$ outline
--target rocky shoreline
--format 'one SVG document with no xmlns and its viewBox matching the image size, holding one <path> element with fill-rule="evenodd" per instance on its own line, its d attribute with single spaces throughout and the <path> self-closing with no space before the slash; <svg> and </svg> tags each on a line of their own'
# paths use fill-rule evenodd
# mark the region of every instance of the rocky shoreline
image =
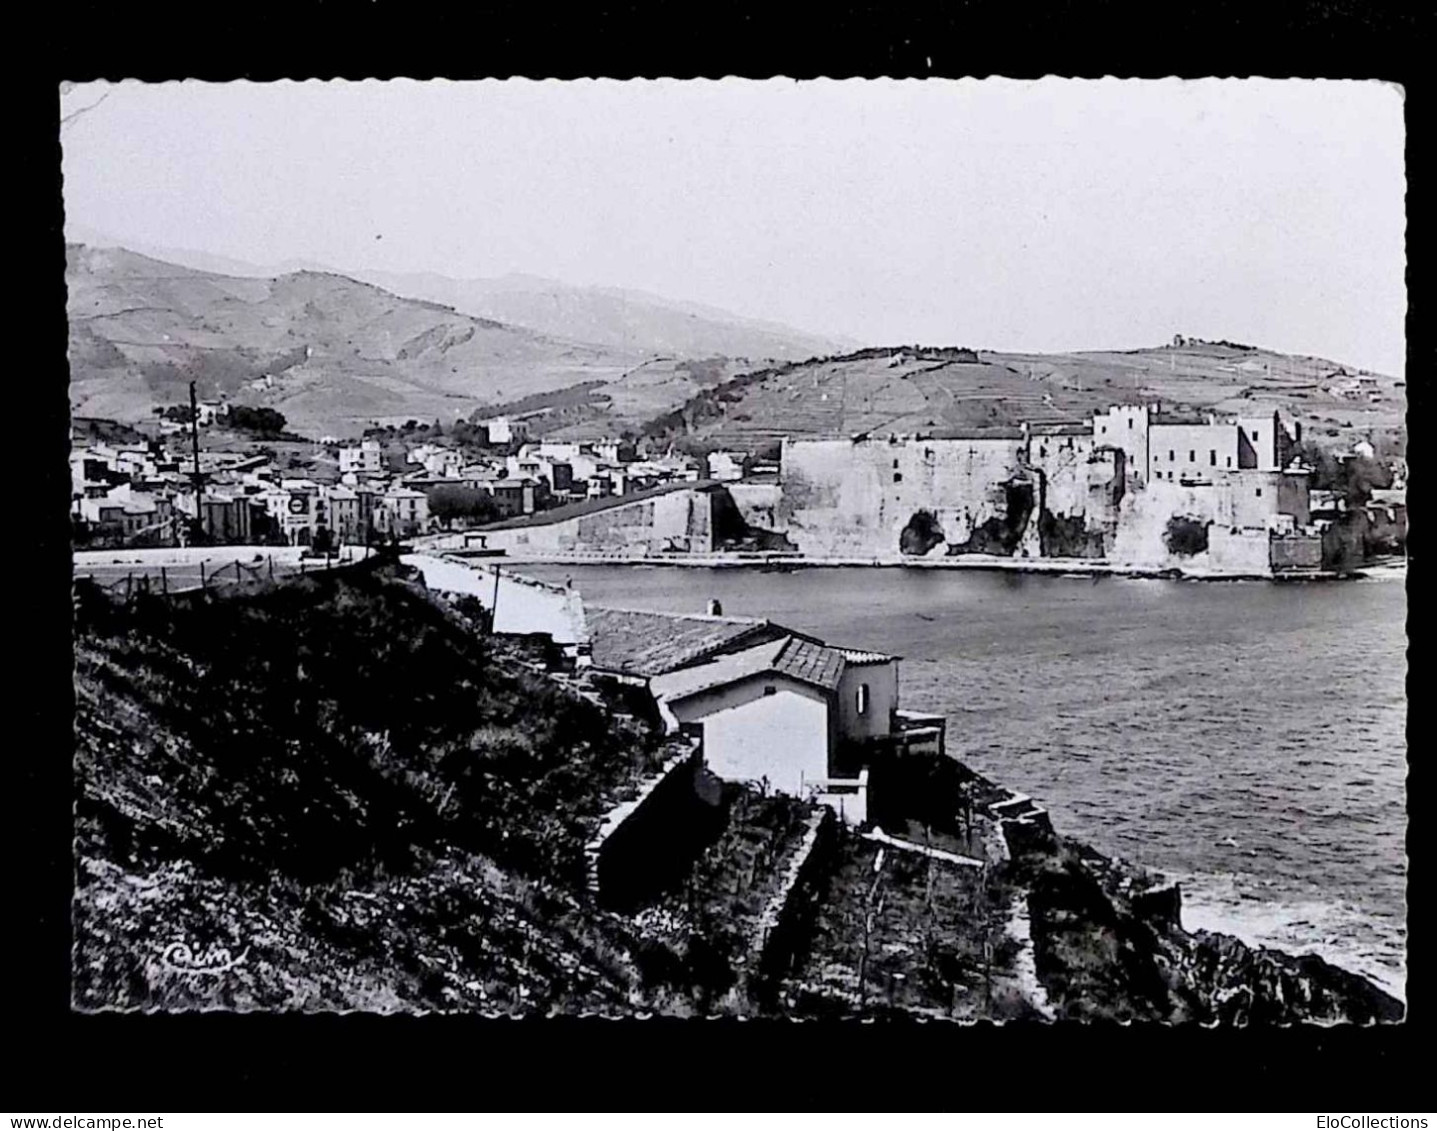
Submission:
<svg viewBox="0 0 1437 1131">
<path fill-rule="evenodd" d="M 1046 813 L 1025 799 L 974 777 L 1006 798 L 988 804 L 987 812 L 998 817 L 1013 881 L 1026 891 L 1038 976 L 1058 1016 L 1066 1019 L 1196 1021 L 1206 1024 L 1391 1023 L 1403 1020 L 1406 1005 L 1367 978 L 1311 954 L 1298 954 L 1249 944 L 1232 935 L 1183 927 L 1181 885 L 1055 833 Z"/>
</svg>

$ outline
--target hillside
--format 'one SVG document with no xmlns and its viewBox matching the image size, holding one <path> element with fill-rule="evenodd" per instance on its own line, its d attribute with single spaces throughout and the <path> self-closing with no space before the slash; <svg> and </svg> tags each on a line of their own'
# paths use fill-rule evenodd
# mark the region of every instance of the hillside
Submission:
<svg viewBox="0 0 1437 1131">
<path fill-rule="evenodd" d="M 705 305 L 676 301 L 649 293 L 613 287 L 579 286 L 526 274 L 510 274 L 495 278 L 459 279 L 434 272 L 405 273 L 329 267 L 309 261 L 289 260 L 268 267 L 206 252 L 121 242 L 78 223 L 66 227 L 72 241 L 93 247 L 128 248 L 150 258 L 206 272 L 236 277 L 265 278 L 302 271 L 343 275 L 372 284 L 399 296 L 445 305 L 465 314 L 535 331 L 540 334 L 628 352 L 685 359 L 721 356 L 743 361 L 745 369 L 766 360 L 793 360 L 833 353 L 860 344 L 834 335 L 815 334 Z"/>
<path fill-rule="evenodd" d="M 1181 405 L 1219 413 L 1267 414 L 1275 409 L 1302 423 L 1307 433 L 1339 445 L 1369 435 L 1394 450 L 1405 450 L 1405 387 L 1401 381 L 1377 374 L 1376 399 L 1351 400 L 1323 391 L 1334 374 L 1363 372 L 1324 359 L 1290 356 L 1248 346 L 1193 341 L 1175 345 L 1121 352 L 1021 354 L 911 346 L 869 349 L 834 357 L 759 370 L 698 392 L 679 407 L 650 421 L 645 430 L 656 437 L 687 435 L 705 444 L 754 448 L 782 437 L 844 436 L 874 431 L 935 434 L 1011 428 L 1022 422 L 1079 421 L 1096 410 L 1126 400 Z"/>
<path fill-rule="evenodd" d="M 831 336 L 811 334 L 699 304 L 679 302 L 651 294 L 619 288 L 574 286 L 555 280 L 517 274 L 488 279 L 455 279 L 432 273 L 405 274 L 359 271 L 354 275 L 399 294 L 443 303 L 466 313 L 606 347 L 686 358 L 721 356 L 759 363 L 765 360 L 794 360 L 826 354 L 857 344 Z"/>
<path fill-rule="evenodd" d="M 634 956 L 642 944 L 634 927 L 583 902 L 584 848 L 605 809 L 662 754 L 646 731 L 562 690 L 383 565 L 205 599 L 117 603 L 82 585 L 77 600 L 75 1003 L 82 1008 L 445 1009 L 547 1010 L 552 1006 L 621 1011 L 641 980 Z M 224 978 L 186 971 L 217 958 L 235 963 Z"/>
<path fill-rule="evenodd" d="M 342 276 L 304 271 L 264 279 L 227 276 L 161 262 L 124 249 L 67 245 L 72 405 L 76 414 L 132 421 L 148 418 L 154 405 L 182 400 L 190 379 L 197 379 L 202 398 L 225 393 L 237 402 L 277 408 L 300 433 L 357 434 L 370 420 L 454 418 L 484 405 L 591 380 L 612 380 L 647 359 L 643 352 L 591 346 L 460 313 L 441 305 L 404 298 Z"/>
</svg>

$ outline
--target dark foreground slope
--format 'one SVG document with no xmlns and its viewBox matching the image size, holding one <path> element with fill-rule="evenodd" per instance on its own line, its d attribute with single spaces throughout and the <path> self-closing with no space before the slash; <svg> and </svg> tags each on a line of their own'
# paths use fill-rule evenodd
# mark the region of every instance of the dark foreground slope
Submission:
<svg viewBox="0 0 1437 1131">
<path fill-rule="evenodd" d="M 533 672 L 388 568 L 356 570 L 243 593 L 115 604 L 95 590 L 78 590 L 74 1001 L 80 1008 L 583 1009 L 625 1011 L 644 994 L 633 929 L 583 900 L 583 848 L 604 812 L 664 751 L 648 733 Z"/>
</svg>

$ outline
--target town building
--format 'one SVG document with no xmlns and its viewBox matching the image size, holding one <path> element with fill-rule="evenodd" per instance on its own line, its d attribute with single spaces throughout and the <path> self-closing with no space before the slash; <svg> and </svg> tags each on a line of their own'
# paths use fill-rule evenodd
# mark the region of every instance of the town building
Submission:
<svg viewBox="0 0 1437 1131">
<path fill-rule="evenodd" d="M 492 446 L 504 446 L 521 439 L 528 434 L 528 426 L 521 420 L 501 416 L 478 422 L 485 429 L 488 443 Z"/>
<path fill-rule="evenodd" d="M 736 481 L 743 479 L 751 459 L 746 452 L 720 450 L 710 453 L 706 458 L 709 479 L 722 482 Z"/>
<path fill-rule="evenodd" d="M 1014 557 L 1103 559 L 1126 567 L 1268 574 L 1310 561 L 1320 548 L 1306 502 L 1310 471 L 1296 460 L 1302 429 L 1277 415 L 1228 417 L 1167 411 L 1158 405 L 1118 405 L 1093 415 L 1091 422 L 1032 423 L 1015 430 L 988 427 L 968 434 L 862 435 L 847 439 L 783 441 L 779 505 L 772 509 L 773 529 L 809 555 L 868 558 L 968 554 Z M 1172 523 L 1200 525 L 1208 534 L 1173 541 Z M 763 496 L 744 492 L 746 512 L 757 514 Z"/>
<path fill-rule="evenodd" d="M 363 440 L 360 444 L 342 447 L 339 451 L 339 467 L 342 474 L 363 475 L 380 473 L 383 469 L 383 448 L 378 440 Z"/>
<path fill-rule="evenodd" d="M 428 496 L 423 492 L 402 486 L 391 486 L 378 494 L 374 514 L 375 529 L 380 535 L 398 538 L 413 537 L 427 532 L 429 524 Z"/>
</svg>

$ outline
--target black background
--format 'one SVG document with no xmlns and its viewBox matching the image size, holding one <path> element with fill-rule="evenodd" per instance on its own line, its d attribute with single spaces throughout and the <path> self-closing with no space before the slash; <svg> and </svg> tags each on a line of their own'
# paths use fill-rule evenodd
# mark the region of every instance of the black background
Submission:
<svg viewBox="0 0 1437 1131">
<path fill-rule="evenodd" d="M 593 4 L 573 13 L 557 5 L 434 4 L 406 1 L 67 5 L 11 8 L 10 53 L 19 69 L 6 125 L 21 137 L 5 179 L 22 190 L 8 212 L 9 340 L 5 407 L 10 416 L 9 537 L 14 567 L 7 634 L 15 690 L 6 755 L 10 898 L 4 901 L 7 1106 L 31 1111 L 653 1108 L 819 1109 L 834 1102 L 877 1109 L 1255 1109 L 1390 1112 L 1430 1106 L 1429 1067 L 1418 1069 L 1417 1049 L 1432 1044 L 1430 934 L 1420 915 L 1432 868 L 1420 830 L 1410 834 L 1409 1022 L 1381 1029 L 1210 1030 L 1160 1027 L 542 1020 L 346 1016 L 79 1015 L 69 1012 L 71 775 L 66 329 L 57 87 L 60 80 L 429 77 L 989 76 L 1244 76 L 1385 79 L 1405 86 L 1408 121 L 1409 386 L 1412 490 L 1409 595 L 1419 589 L 1425 461 L 1420 429 L 1435 357 L 1420 316 L 1430 306 L 1429 179 L 1431 17 L 1423 4 L 1331 3 L 957 3 L 931 8 L 841 3 L 797 13 L 724 4 Z M 1418 743 L 1409 783 L 1410 812 L 1431 797 L 1431 774 Z M 1426 638 L 1412 602 L 1410 688 L 1423 679 Z"/>
</svg>

